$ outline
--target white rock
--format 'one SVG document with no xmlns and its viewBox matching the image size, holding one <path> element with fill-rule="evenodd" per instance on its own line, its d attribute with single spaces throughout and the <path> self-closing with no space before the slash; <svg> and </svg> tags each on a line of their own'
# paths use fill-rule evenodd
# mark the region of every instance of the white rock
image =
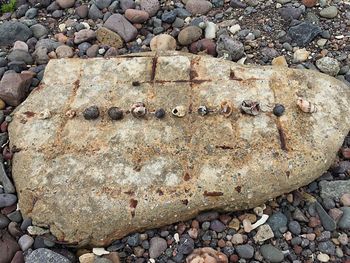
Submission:
<svg viewBox="0 0 350 263">
<path fill-rule="evenodd" d="M 205 38 L 210 39 L 214 39 L 216 36 L 217 27 L 215 23 L 211 22 L 207 22 L 206 24 L 205 31 Z"/>
<path fill-rule="evenodd" d="M 317 259 L 321 262 L 327 262 L 331 259 L 330 258 L 328 255 L 321 252 L 321 253 L 317 255 Z"/>
<path fill-rule="evenodd" d="M 232 26 L 229 28 L 229 30 L 232 34 L 236 34 L 237 32 L 241 30 L 241 28 L 239 24 L 236 24 Z"/>
<path fill-rule="evenodd" d="M 254 237 L 255 242 L 263 242 L 274 237 L 274 234 L 271 228 L 268 224 L 263 224 L 265 225 L 260 226 L 257 232 L 257 233 Z"/>
<path fill-rule="evenodd" d="M 294 62 L 297 63 L 303 62 L 307 60 L 310 53 L 311 52 L 307 51 L 304 47 L 303 49 L 298 49 L 294 52 L 293 59 Z"/>
<path fill-rule="evenodd" d="M 110 252 L 101 247 L 99 248 L 93 248 L 92 252 L 94 252 L 92 253 L 98 256 L 106 255 L 110 253 Z"/>
</svg>

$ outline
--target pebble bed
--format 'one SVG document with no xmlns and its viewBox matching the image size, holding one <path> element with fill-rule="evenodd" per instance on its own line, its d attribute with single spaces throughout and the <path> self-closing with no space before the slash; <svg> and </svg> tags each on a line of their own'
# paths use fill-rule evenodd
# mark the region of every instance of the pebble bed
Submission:
<svg viewBox="0 0 350 263">
<path fill-rule="evenodd" d="M 11 160 L 17 149 L 9 149 L 7 127 L 11 119 L 11 113 L 41 82 L 46 65 L 50 59 L 77 57 L 109 57 L 130 53 L 154 50 L 177 50 L 199 54 L 205 53 L 244 64 L 271 65 L 316 70 L 335 77 L 350 86 L 350 2 L 340 0 L 164 0 L 77 0 L 17 0 L 13 12 L 8 12 L 1 7 L 0 17 L 0 144 L 2 152 L 0 166 L 0 263 L 77 262 L 87 263 L 146 262 L 192 262 L 214 263 L 237 262 L 335 262 L 350 263 L 350 136 L 346 138 L 332 167 L 317 180 L 306 186 L 251 210 L 222 214 L 216 211 L 206 212 L 191 220 L 140 233 L 134 233 L 103 248 L 75 248 L 59 242 L 47 230 L 31 225 L 30 218 L 23 218 L 17 204 L 16 191 L 11 178 Z M 1 0 L 0 4 L 4 6 L 8 2 Z"/>
</svg>

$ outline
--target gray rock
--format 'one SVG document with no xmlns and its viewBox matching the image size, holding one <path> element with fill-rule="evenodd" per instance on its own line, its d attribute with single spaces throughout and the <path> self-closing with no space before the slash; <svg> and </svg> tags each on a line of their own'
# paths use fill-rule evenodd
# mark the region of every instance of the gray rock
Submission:
<svg viewBox="0 0 350 263">
<path fill-rule="evenodd" d="M 88 14 L 89 18 L 93 19 L 94 20 L 101 19 L 103 18 L 103 14 L 101 10 L 94 4 L 92 4 L 89 10 Z"/>
<path fill-rule="evenodd" d="M 1 161 L 0 159 L 0 181 L 4 189 L 5 193 L 11 193 L 9 194 L 15 193 L 15 188 L 11 181 L 8 177 L 5 170 L 2 159 Z M 8 136 L 5 133 L 6 137 Z M 3 145 L 2 143 L 1 145 Z"/>
<path fill-rule="evenodd" d="M 320 218 L 322 224 L 325 229 L 329 231 L 334 231 L 336 228 L 336 223 L 328 214 L 323 208 L 322 205 L 317 202 L 316 201 L 315 206 L 316 210 Z"/>
<path fill-rule="evenodd" d="M 178 249 L 178 253 L 180 253 L 184 255 L 186 255 L 191 254 L 194 249 L 194 245 L 195 247 L 194 241 L 189 235 L 185 234 L 180 239 Z"/>
<path fill-rule="evenodd" d="M 7 207 L 12 205 L 16 203 L 17 202 L 17 198 L 16 195 L 12 194 L 0 194 L 0 208 Z"/>
<path fill-rule="evenodd" d="M 105 27 L 115 32 L 121 37 L 122 37 L 125 42 L 128 42 L 136 38 L 136 37 L 138 33 L 137 29 L 123 16 L 119 14 L 112 14 L 107 20 L 104 24 L 104 28 Z"/>
<path fill-rule="evenodd" d="M 242 43 L 238 41 L 233 39 L 227 35 L 220 35 L 217 42 L 216 50 L 218 54 L 218 57 L 221 57 L 227 55 L 229 60 L 237 61 L 244 56 L 244 47 Z"/>
<path fill-rule="evenodd" d="M 338 12 L 338 10 L 336 6 L 330 6 L 326 8 L 325 8 L 320 11 L 320 16 L 326 18 L 330 18 L 328 19 L 335 18 L 337 16 Z"/>
<path fill-rule="evenodd" d="M 334 198 L 340 199 L 340 197 L 346 193 L 348 193 L 350 188 L 350 180 L 348 180 L 326 181 L 325 180 L 319 182 L 320 192 L 321 197 L 323 198 L 327 198 L 336 199 Z"/>
<path fill-rule="evenodd" d="M 12 45 L 16 40 L 25 41 L 32 36 L 32 32 L 27 26 L 22 23 L 14 21 L 9 22 L 5 21 L 4 23 L 0 24 L 0 46 Z"/>
<path fill-rule="evenodd" d="M 342 229 L 346 230 L 350 229 L 350 207 L 341 207 L 343 208 L 339 208 L 343 211 L 343 214 L 339 221 L 338 220 L 338 225 L 340 229 Z"/>
<path fill-rule="evenodd" d="M 57 4 L 63 9 L 69 8 L 74 6 L 75 2 L 75 0 L 56 0 Z"/>
<path fill-rule="evenodd" d="M 331 242 L 333 241 L 326 241 L 322 242 L 319 242 L 318 247 L 317 247 L 320 252 L 325 253 L 329 255 L 334 255 L 335 253 L 335 245 Z"/>
<path fill-rule="evenodd" d="M 13 212 L 8 214 L 7 217 L 12 221 L 17 223 L 21 223 L 22 219 L 23 220 L 20 210 L 16 210 Z"/>
<path fill-rule="evenodd" d="M 284 7 L 279 9 L 279 12 L 281 16 L 284 20 L 290 21 L 294 19 L 299 19 L 302 14 L 302 10 L 300 8 L 288 7 Z"/>
<path fill-rule="evenodd" d="M 111 3 L 111 0 L 96 0 L 94 1 L 96 5 L 99 9 L 103 9 L 108 7 Z"/>
<path fill-rule="evenodd" d="M 336 59 L 329 57 L 324 57 L 322 58 L 317 60 L 316 63 L 317 68 L 322 72 L 332 76 L 336 76 L 340 70 L 340 64 Z"/>
<path fill-rule="evenodd" d="M 150 258 L 157 258 L 165 251 L 167 247 L 167 243 L 165 239 L 158 237 L 153 237 L 150 241 L 150 245 L 149 252 Z"/>
<path fill-rule="evenodd" d="M 4 215 L 0 213 L 0 229 L 6 228 L 10 222 L 10 220 Z"/>
<path fill-rule="evenodd" d="M 79 44 L 88 41 L 90 41 L 96 38 L 96 32 L 94 30 L 88 29 L 83 29 L 75 33 L 74 34 L 74 42 L 75 44 Z"/>
<path fill-rule="evenodd" d="M 318 25 L 311 24 L 310 22 L 303 22 L 301 23 L 296 25 L 289 28 L 288 33 L 294 43 L 295 42 L 298 46 L 302 47 L 308 45 L 316 36 L 320 34 L 322 30 L 321 29 Z"/>
<path fill-rule="evenodd" d="M 204 0 L 188 0 L 186 4 L 186 9 L 193 15 L 203 15 L 207 13 L 211 10 L 212 6 L 211 2 Z"/>
<path fill-rule="evenodd" d="M 253 258 L 254 254 L 254 247 L 248 244 L 244 244 L 246 245 L 239 245 L 236 247 L 236 251 L 240 257 L 245 259 L 249 259 Z"/>
<path fill-rule="evenodd" d="M 26 17 L 30 19 L 32 19 L 37 16 L 38 9 L 36 8 L 31 8 L 27 10 L 25 14 Z"/>
<path fill-rule="evenodd" d="M 140 234 L 138 233 L 136 233 L 132 235 L 127 238 L 127 244 L 132 247 L 135 247 L 139 245 L 140 241 Z"/>
<path fill-rule="evenodd" d="M 48 262 L 61 263 L 70 263 L 71 261 L 63 256 L 48 249 L 44 248 L 40 248 L 35 250 L 27 257 L 25 262 L 28 263 Z"/>
<path fill-rule="evenodd" d="M 120 7 L 124 12 L 128 9 L 134 9 L 136 6 L 135 2 L 132 0 L 120 0 Z"/>
<path fill-rule="evenodd" d="M 42 39 L 36 42 L 35 49 L 42 47 L 46 48 L 48 52 L 50 52 L 56 50 L 58 46 L 62 45 L 62 43 L 60 43 L 52 39 Z"/>
<path fill-rule="evenodd" d="M 220 209 L 228 211 L 256 206 L 269 199 L 310 183 L 328 169 L 348 132 L 350 123 L 349 90 L 345 84 L 318 72 L 274 67 L 244 67 L 225 60 L 171 51 L 159 54 L 155 60 L 155 53 L 143 53 L 119 58 L 85 60 L 71 59 L 50 60 L 46 68 L 43 85 L 29 96 L 24 104 L 16 109 L 9 127 L 11 142 L 22 150 L 13 157 L 12 174 L 20 195 L 19 206 L 24 217 L 31 217 L 36 224 L 42 225 L 52 221 L 50 231 L 60 239 L 69 242 L 82 242 L 101 246 L 134 232 L 192 218 L 196 212 Z M 279 133 L 270 114 L 261 113 L 254 117 L 238 113 L 229 118 L 215 115 L 204 117 L 191 114 L 192 126 L 188 127 L 189 115 L 179 119 L 169 112 L 177 105 L 189 105 L 190 78 L 199 86 L 192 95 L 193 100 L 220 106 L 221 98 L 229 98 L 234 108 L 239 108 L 244 98 L 251 97 L 258 99 L 262 104 L 282 102 L 288 110 L 288 119 L 282 125 L 289 135 L 281 142 Z M 69 107 L 80 113 L 95 101 L 103 109 L 109 105 L 117 105 L 126 111 L 137 97 L 145 101 L 150 92 L 147 85 L 135 88 L 130 84 L 134 81 L 156 83 L 159 87 L 146 107 L 166 106 L 167 113 L 165 119 L 159 121 L 148 115 L 147 119 L 137 119 L 128 114 L 123 120 L 111 123 L 103 114 L 96 120 L 87 121 L 79 114 L 73 119 L 66 119 L 65 109 Z M 320 107 L 317 114 L 303 114 L 295 105 L 295 95 L 298 89 L 309 84 L 308 97 Z M 41 121 L 39 113 L 48 109 L 52 114 L 51 118 Z M 189 176 L 185 175 L 188 168 L 179 160 L 190 160 L 192 169 Z M 193 195 L 190 199 L 187 192 L 178 191 L 174 196 L 173 188 L 184 189 L 185 185 Z M 291 171 L 284 165 L 287 148 L 289 163 L 294 164 Z M 189 134 L 196 148 L 191 148 L 183 134 Z M 274 99 L 271 88 L 276 86 L 280 90 Z M 136 153 L 140 154 L 142 162 L 134 162 Z M 231 149 L 232 141 L 244 146 Z M 27 111 L 36 112 L 34 117 L 25 116 Z M 232 86 L 232 80 L 240 83 L 239 87 Z M 230 125 L 234 117 L 238 127 Z M 82 217 L 80 208 L 88 212 Z M 232 155 L 241 156 L 238 160 L 232 159 Z M 144 158 L 145 148 L 151 149 Z M 87 140 L 94 141 L 92 145 L 85 144 Z M 161 132 L 169 129 L 166 137 Z M 255 162 L 250 162 L 253 151 Z M 234 173 L 238 180 L 231 180 Z M 111 90 L 114 95 L 107 98 Z M 310 127 L 306 132 L 302 127 Z M 281 227 L 286 227 L 286 221 Z"/>
<path fill-rule="evenodd" d="M 27 52 L 23 50 L 17 49 L 11 52 L 8 57 L 9 61 L 22 61 L 29 65 L 32 64 L 33 64 L 33 59 L 31 55 Z"/>
<path fill-rule="evenodd" d="M 213 220 L 210 224 L 210 229 L 214 231 L 220 233 L 218 232 L 222 232 L 224 231 L 226 227 L 221 221 L 217 220 Z"/>
<path fill-rule="evenodd" d="M 155 16 L 158 11 L 160 7 L 160 5 L 158 0 L 141 0 L 140 4 L 141 10 L 142 10 L 146 11 L 149 15 L 150 17 Z"/>
<path fill-rule="evenodd" d="M 24 234 L 26 235 L 21 236 L 18 241 L 19 246 L 21 247 L 22 251 L 26 251 L 27 250 L 33 245 L 34 241 L 34 240 L 31 236 Z"/>
<path fill-rule="evenodd" d="M 299 235 L 301 232 L 301 228 L 300 224 L 296 221 L 291 221 L 288 223 L 288 227 L 292 234 L 293 233 L 295 235 Z"/>
<path fill-rule="evenodd" d="M 247 6 L 247 4 L 240 0 L 231 0 L 230 2 L 230 6 L 236 8 L 246 8 Z"/>
<path fill-rule="evenodd" d="M 5 67 L 6 66 L 8 62 L 6 58 L 4 57 L 0 57 L 0 67 Z"/>
<path fill-rule="evenodd" d="M 281 234 L 280 229 L 286 227 L 287 225 L 288 220 L 286 216 L 281 212 L 277 212 L 277 213 L 272 214 L 267 221 L 267 223 L 271 228 L 273 231 L 275 236 L 277 237 L 281 237 L 282 236 L 282 232 Z"/>
<path fill-rule="evenodd" d="M 16 16 L 19 18 L 23 17 L 29 8 L 29 5 L 27 4 L 22 4 L 24 5 L 20 5 L 16 10 Z"/>
<path fill-rule="evenodd" d="M 284 256 L 282 252 L 271 244 L 265 244 L 260 247 L 260 251 L 262 255 L 268 262 L 275 263 L 281 262 L 284 260 Z"/>
<path fill-rule="evenodd" d="M 47 36 L 48 32 L 48 29 L 44 26 L 41 24 L 36 24 L 30 27 L 30 28 L 33 33 L 33 36 L 38 39 L 40 39 L 42 37 Z"/>
<path fill-rule="evenodd" d="M 106 258 L 97 257 L 94 261 L 94 263 L 114 263 L 112 261 Z"/>
<path fill-rule="evenodd" d="M 63 10 L 54 10 L 56 11 L 52 12 L 52 17 L 55 18 L 59 18 L 63 16 Z"/>
<path fill-rule="evenodd" d="M 196 220 L 200 223 L 202 223 L 206 221 L 211 221 L 219 218 L 219 213 L 216 211 L 210 211 L 202 213 L 198 215 L 197 214 Z M 209 230 L 209 227 L 208 228 Z"/>
<path fill-rule="evenodd" d="M 86 5 L 82 5 L 80 6 L 75 9 L 75 13 L 81 18 L 86 18 L 88 14 L 89 10 L 88 6 Z"/>
<path fill-rule="evenodd" d="M 48 49 L 42 46 L 40 46 L 34 51 L 33 56 L 34 60 L 35 58 L 35 62 L 39 65 L 48 63 L 49 59 L 48 55 Z"/>
</svg>

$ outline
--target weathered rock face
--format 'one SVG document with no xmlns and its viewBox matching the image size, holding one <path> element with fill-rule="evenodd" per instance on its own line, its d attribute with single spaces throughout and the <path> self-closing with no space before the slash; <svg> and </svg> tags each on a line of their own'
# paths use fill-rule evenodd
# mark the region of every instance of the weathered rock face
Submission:
<svg viewBox="0 0 350 263">
<path fill-rule="evenodd" d="M 273 67 L 246 67 L 227 61 L 208 57 L 172 52 L 163 54 L 145 53 L 120 58 L 83 60 L 75 59 L 51 60 L 47 66 L 43 82 L 17 109 L 9 129 L 11 144 L 21 150 L 13 158 L 13 175 L 19 195 L 19 202 L 22 213 L 27 217 L 31 217 L 36 225 L 50 227 L 51 232 L 60 240 L 72 243 L 99 245 L 106 244 L 131 232 L 163 225 L 191 218 L 201 211 L 210 209 L 235 210 L 256 206 L 271 198 L 305 185 L 322 174 L 330 165 L 348 131 L 350 122 L 350 97 L 347 86 L 333 78 L 313 71 L 304 71 Z M 143 118 L 136 118 L 128 111 L 135 102 L 144 102 L 149 112 L 163 107 L 167 112 L 163 119 L 158 119 L 150 112 Z M 201 104 L 215 110 L 224 101 L 231 101 L 233 105 L 232 116 L 226 117 L 219 112 L 211 112 L 203 117 L 196 110 Z M 240 107 L 242 101 L 247 99 L 260 101 L 262 112 L 256 116 L 241 114 Z M 296 105 L 298 96 L 317 104 L 318 111 L 312 114 L 302 112 Z M 118 106 L 126 112 L 123 120 L 113 121 L 109 119 L 107 112 L 111 106 Z M 83 116 L 84 109 L 93 105 L 99 106 L 101 116 L 95 120 L 85 120 Z M 170 111 L 179 104 L 186 107 L 186 115 L 182 118 L 174 117 Z M 284 104 L 285 114 L 278 118 L 271 112 L 275 103 Z M 77 116 L 70 118 L 65 114 L 75 110 Z M 42 118 L 45 111 L 48 119 Z"/>
</svg>

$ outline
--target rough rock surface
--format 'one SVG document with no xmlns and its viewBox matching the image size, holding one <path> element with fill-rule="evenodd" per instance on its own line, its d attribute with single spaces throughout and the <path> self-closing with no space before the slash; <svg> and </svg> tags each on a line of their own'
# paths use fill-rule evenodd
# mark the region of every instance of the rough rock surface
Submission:
<svg viewBox="0 0 350 263">
<path fill-rule="evenodd" d="M 347 133 L 350 121 L 349 107 L 350 95 L 345 84 L 329 76 L 317 72 L 273 67 L 248 67 L 215 58 L 172 52 L 162 54 L 144 53 L 119 58 L 82 60 L 76 59 L 51 60 L 46 68 L 43 82 L 16 110 L 9 128 L 11 146 L 21 150 L 14 154 L 12 171 L 19 197 L 19 205 L 24 216 L 32 218 L 35 225 L 49 228 L 59 240 L 72 243 L 102 245 L 133 232 L 191 218 L 201 211 L 210 209 L 235 210 L 256 206 L 271 198 L 293 190 L 312 181 L 329 168 Z M 139 101 L 144 102 L 150 111 L 163 107 L 167 113 L 164 119 L 158 120 L 151 114 L 139 119 L 127 113 L 122 120 L 112 121 L 108 118 L 107 109 L 115 105 L 128 111 L 132 104 Z M 197 115 L 197 109 L 201 104 L 213 109 L 226 99 L 233 103 L 233 114 L 227 118 L 218 113 L 210 113 L 206 116 Z M 256 116 L 242 114 L 239 107 L 243 100 L 259 100 L 264 111 Z M 317 105 L 318 111 L 312 114 L 302 112 L 296 105 L 297 97 L 302 97 Z M 101 112 L 99 119 L 87 121 L 82 116 L 83 109 L 96 104 Z M 183 105 L 189 110 L 183 118 L 174 117 L 169 112 L 177 105 Z M 278 118 L 271 113 L 274 103 L 284 104 L 286 110 L 284 115 Z M 66 113 L 71 109 L 78 114 L 72 119 Z M 43 119 L 44 112 L 49 118 Z"/>
</svg>

